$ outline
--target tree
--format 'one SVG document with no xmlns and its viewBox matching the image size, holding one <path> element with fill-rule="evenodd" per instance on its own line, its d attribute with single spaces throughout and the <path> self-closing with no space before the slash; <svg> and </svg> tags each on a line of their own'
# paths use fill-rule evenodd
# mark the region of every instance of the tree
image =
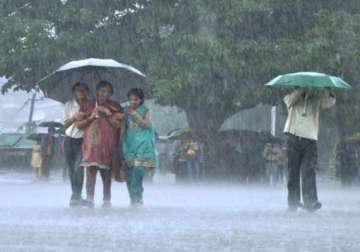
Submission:
<svg viewBox="0 0 360 252">
<path fill-rule="evenodd" d="M 341 76 L 353 84 L 357 83 L 359 62 L 359 2 L 354 0 L 339 1 L 335 0 L 291 0 L 287 1 L 277 0 L 135 0 L 88 0 L 48 1 L 2 0 L 0 8 L 0 73 L 11 79 L 4 89 L 17 84 L 18 88 L 29 89 L 39 80 L 60 65 L 74 59 L 90 57 L 113 58 L 133 65 L 143 70 L 147 75 L 152 94 L 160 104 L 175 105 L 186 111 L 190 126 L 205 131 L 208 141 L 218 141 L 213 137 L 226 119 L 238 111 L 263 103 L 275 104 L 281 101 L 279 92 L 264 88 L 263 84 L 278 74 L 300 71 L 320 71 Z M 343 136 L 359 129 L 353 126 L 353 114 L 358 105 L 350 107 L 345 105 L 349 100 L 357 104 L 355 98 L 359 92 L 357 84 L 353 92 L 339 95 L 338 117 L 339 127 Z"/>
<path fill-rule="evenodd" d="M 1 11 L 0 28 L 1 28 L 0 49 L 0 72 L 10 79 L 3 91 L 12 86 L 27 90 L 33 87 L 40 79 L 48 74 L 57 67 L 73 59 L 89 57 L 115 58 L 136 65 L 139 60 L 136 53 L 136 47 L 132 44 L 130 30 L 134 27 L 128 24 L 131 20 L 129 13 L 136 11 L 139 1 L 49 1 L 45 0 L 33 1 L 9 1 L 3 0 L 0 7 Z"/>
</svg>

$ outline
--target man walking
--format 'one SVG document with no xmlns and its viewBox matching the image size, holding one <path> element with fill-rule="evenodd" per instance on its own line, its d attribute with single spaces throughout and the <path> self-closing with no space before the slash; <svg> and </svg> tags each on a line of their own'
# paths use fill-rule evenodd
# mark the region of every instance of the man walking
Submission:
<svg viewBox="0 0 360 252">
<path fill-rule="evenodd" d="M 283 99 L 287 107 L 288 113 L 284 131 L 288 136 L 288 200 L 289 211 L 296 211 L 299 206 L 311 212 L 318 210 L 322 206 L 318 199 L 316 183 L 317 155 L 317 145 L 319 126 L 319 119 L 320 109 L 329 108 L 335 104 L 335 96 L 333 92 L 328 89 L 322 90 L 311 90 L 298 88 Z M 302 192 L 303 204 L 301 204 L 301 199 L 300 192 Z M 300 190 L 300 176 L 302 181 Z"/>
<path fill-rule="evenodd" d="M 80 166 L 82 158 L 82 147 L 83 131 L 76 127 L 77 122 L 81 120 L 85 115 L 80 111 L 80 107 L 85 105 L 87 102 L 88 86 L 84 83 L 78 82 L 73 86 L 72 90 L 74 98 L 65 104 L 65 121 L 64 119 L 65 137 L 64 143 L 65 157 L 66 161 L 69 171 L 72 193 L 70 201 L 70 207 L 83 206 L 86 202 L 82 198 L 81 194 L 83 185 L 84 175 L 84 168 Z"/>
</svg>

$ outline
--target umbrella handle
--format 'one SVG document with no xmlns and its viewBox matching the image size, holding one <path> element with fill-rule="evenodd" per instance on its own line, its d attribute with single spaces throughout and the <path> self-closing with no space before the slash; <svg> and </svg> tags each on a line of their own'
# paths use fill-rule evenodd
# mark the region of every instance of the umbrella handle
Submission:
<svg viewBox="0 0 360 252">
<path fill-rule="evenodd" d="M 303 117 L 307 116 L 308 101 L 309 95 L 307 92 L 305 95 L 305 97 L 304 110 L 302 116 L 305 116 Z"/>
<path fill-rule="evenodd" d="M 96 117 L 96 119 L 100 118 L 100 116 L 98 112 L 96 111 L 95 119 Z M 95 108 L 97 111 L 98 104 L 97 100 L 96 99 Z"/>
</svg>

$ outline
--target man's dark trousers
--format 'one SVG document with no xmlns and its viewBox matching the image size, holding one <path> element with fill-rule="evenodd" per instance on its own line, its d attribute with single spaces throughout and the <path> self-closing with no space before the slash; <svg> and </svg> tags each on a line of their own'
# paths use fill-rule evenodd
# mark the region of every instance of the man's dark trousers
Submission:
<svg viewBox="0 0 360 252">
<path fill-rule="evenodd" d="M 70 181 L 71 183 L 72 193 L 71 200 L 77 200 L 81 199 L 81 193 L 83 185 L 84 175 L 84 168 L 80 166 L 82 158 L 82 138 L 73 138 L 66 136 L 64 143 L 65 155 L 67 165 L 68 165 Z"/>
<path fill-rule="evenodd" d="M 317 158 L 317 141 L 315 140 L 299 137 L 288 133 L 288 144 L 287 148 L 288 158 L 288 203 L 290 207 L 295 207 L 299 206 L 301 198 L 300 194 L 302 190 L 304 206 L 310 206 L 318 201 L 317 193 L 316 180 Z M 301 178 L 301 184 L 300 181 L 300 176 Z M 300 184 L 301 186 L 301 191 L 300 190 Z"/>
</svg>

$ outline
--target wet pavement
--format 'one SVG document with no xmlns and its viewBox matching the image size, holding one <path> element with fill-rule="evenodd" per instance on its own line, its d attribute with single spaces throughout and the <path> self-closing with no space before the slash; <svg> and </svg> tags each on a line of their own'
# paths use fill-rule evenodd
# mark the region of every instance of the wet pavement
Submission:
<svg viewBox="0 0 360 252">
<path fill-rule="evenodd" d="M 284 184 L 275 187 L 230 185 L 222 183 L 177 186 L 171 183 L 171 179 L 157 178 L 154 184 L 146 184 L 145 189 L 145 207 L 138 209 L 130 209 L 125 184 L 113 183 L 113 207 L 109 209 L 101 209 L 101 180 L 98 176 L 96 196 L 96 207 L 92 209 L 69 209 L 68 204 L 70 193 L 70 185 L 54 178 L 49 182 L 33 182 L 30 174 L 0 173 L 0 252 L 15 251 L 33 252 L 50 251 L 163 251 L 218 251 L 305 252 L 309 251 L 324 252 L 360 252 L 360 188 L 343 189 L 337 183 L 326 180 L 319 182 L 319 197 L 324 207 L 318 212 L 312 214 L 302 211 L 286 213 L 286 192 Z"/>
</svg>

